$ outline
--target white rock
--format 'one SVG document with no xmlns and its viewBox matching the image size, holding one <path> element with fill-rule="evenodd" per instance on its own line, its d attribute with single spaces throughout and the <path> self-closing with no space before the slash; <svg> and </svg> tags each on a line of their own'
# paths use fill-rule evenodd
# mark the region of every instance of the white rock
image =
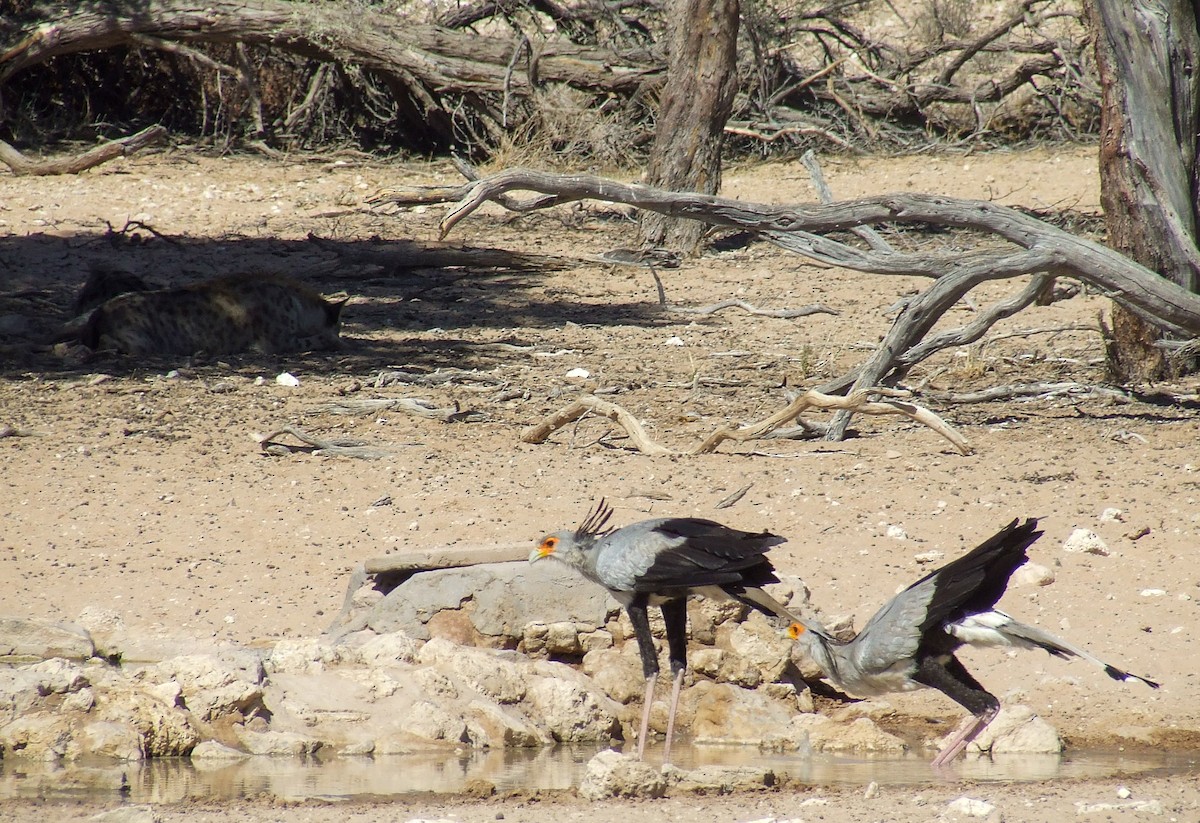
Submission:
<svg viewBox="0 0 1200 823">
<path fill-rule="evenodd" d="M 936 562 L 942 560 L 945 556 L 944 552 L 937 550 L 932 550 L 914 555 L 914 561 L 920 564 L 927 564 Z"/>
<path fill-rule="evenodd" d="M 1099 517 L 1100 522 L 1125 522 L 1125 514 L 1120 508 L 1110 508 L 1103 509 Z"/>
<path fill-rule="evenodd" d="M 290 373 L 288 372 L 282 372 L 274 378 L 277 385 L 289 387 L 298 387 L 300 384 L 300 380 Z"/>
<path fill-rule="evenodd" d="M 1087 553 L 1100 556 L 1108 556 L 1110 552 L 1107 546 L 1101 538 L 1093 532 L 1080 528 L 1074 530 L 1062 545 L 1063 550 L 1070 553 Z"/>
<path fill-rule="evenodd" d="M 886 536 L 891 539 L 900 540 L 908 540 L 908 535 L 903 527 L 895 525 L 889 525 L 886 529 Z"/>
<path fill-rule="evenodd" d="M 1133 793 L 1126 787 L 1122 786 L 1117 789 L 1116 795 L 1121 799 L 1129 799 Z"/>
<path fill-rule="evenodd" d="M 610 749 L 600 752 L 587 763 L 585 775 L 578 788 L 579 795 L 588 800 L 595 801 L 615 797 L 661 797 L 665 793 L 666 781 L 662 774 L 645 762 Z"/>
<path fill-rule="evenodd" d="M 586 369 L 576 367 L 578 368 L 573 368 L 567 371 L 565 376 L 569 378 L 574 378 L 585 379 L 590 377 L 590 372 Z"/>
<path fill-rule="evenodd" d="M 210 740 L 201 742 L 190 752 L 190 757 L 195 760 L 209 759 L 214 760 L 241 760 L 252 756 L 246 752 Z"/>
<path fill-rule="evenodd" d="M 1054 572 L 1048 567 L 1031 562 L 1027 562 L 1016 570 L 1011 579 L 1014 586 L 1027 586 L 1031 585 L 1041 587 L 1051 585 L 1056 579 Z"/>
<path fill-rule="evenodd" d="M 970 751 L 990 752 L 994 755 L 1008 753 L 1060 753 L 1064 746 L 1056 730 L 1027 706 L 1017 705 L 1003 708 L 991 723 L 969 746 Z"/>
<path fill-rule="evenodd" d="M 992 804 L 984 801 L 963 796 L 949 803 L 946 810 L 949 813 L 967 817 L 987 817 L 997 808 Z"/>
<path fill-rule="evenodd" d="M 677 336 L 673 336 L 664 341 L 664 345 L 673 346 L 684 346 L 685 344 L 681 338 Z"/>
<path fill-rule="evenodd" d="M 1166 595 L 1166 590 L 1155 588 L 1141 589 L 1140 595 L 1143 597 L 1160 597 Z"/>
<path fill-rule="evenodd" d="M 619 722 L 614 711 L 615 707 L 604 694 L 590 691 L 581 684 L 564 679 L 543 677 L 534 680 L 527 688 L 527 696 L 531 707 L 530 714 L 546 727 L 556 740 L 563 742 L 608 741 L 619 728 Z"/>
</svg>

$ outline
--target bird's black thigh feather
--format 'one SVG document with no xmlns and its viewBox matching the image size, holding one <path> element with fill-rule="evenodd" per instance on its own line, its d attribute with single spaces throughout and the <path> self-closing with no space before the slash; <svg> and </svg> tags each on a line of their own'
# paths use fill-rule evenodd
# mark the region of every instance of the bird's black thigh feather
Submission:
<svg viewBox="0 0 1200 823">
<path fill-rule="evenodd" d="M 657 675 L 659 671 L 657 652 L 651 631 L 647 611 L 648 595 L 637 595 L 627 607 L 627 612 L 632 623 L 642 663 L 644 676 L 648 679 Z"/>
<path fill-rule="evenodd" d="M 687 623 L 686 598 L 679 598 L 664 602 L 660 606 L 664 620 L 669 653 L 670 668 L 673 675 L 686 669 L 686 627 Z"/>
<path fill-rule="evenodd" d="M 956 657 L 950 655 L 948 659 L 940 659 L 934 656 L 926 656 L 919 659 L 918 668 L 912 679 L 922 684 L 940 691 L 975 715 L 979 715 L 985 712 L 996 712 L 999 708 L 999 702 L 994 696 L 985 690 Z"/>
</svg>

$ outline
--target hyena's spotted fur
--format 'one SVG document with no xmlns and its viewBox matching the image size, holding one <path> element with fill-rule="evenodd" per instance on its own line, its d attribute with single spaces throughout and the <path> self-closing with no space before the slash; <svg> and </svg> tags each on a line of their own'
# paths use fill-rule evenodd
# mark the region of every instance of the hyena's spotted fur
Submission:
<svg viewBox="0 0 1200 823">
<path fill-rule="evenodd" d="M 80 342 L 92 349 L 114 350 L 135 355 L 188 355 L 198 352 L 216 355 L 251 351 L 271 354 L 295 351 L 341 348 L 340 315 L 347 300 L 329 301 L 309 287 L 283 277 L 270 275 L 229 276 L 177 288 L 131 292 L 109 299 L 94 310 L 79 335 Z"/>
</svg>

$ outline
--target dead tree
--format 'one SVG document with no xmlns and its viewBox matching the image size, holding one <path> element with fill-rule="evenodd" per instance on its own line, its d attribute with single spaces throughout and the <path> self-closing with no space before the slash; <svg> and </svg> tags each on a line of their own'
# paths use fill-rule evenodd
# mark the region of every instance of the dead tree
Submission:
<svg viewBox="0 0 1200 823">
<path fill-rule="evenodd" d="M 1200 337 L 1200 296 L 1109 248 L 1060 229 L 1027 214 L 989 202 L 919 194 L 895 194 L 814 205 L 766 205 L 690 193 L 681 193 L 591 176 L 564 176 L 514 169 L 458 187 L 410 188 L 378 192 L 370 201 L 409 206 L 433 203 L 455 203 L 441 223 L 443 236 L 486 201 L 495 201 L 510 209 L 527 210 L 587 199 L 623 204 L 677 218 L 688 218 L 708 224 L 759 232 L 783 248 L 825 264 L 872 273 L 926 277 L 932 285 L 907 301 L 879 347 L 855 369 L 815 387 L 819 392 L 844 394 L 897 385 L 914 366 L 939 351 L 976 342 L 998 321 L 1034 303 L 1055 277 L 1069 277 L 1088 283 L 1166 331 L 1183 338 Z M 853 245 L 827 235 L 879 224 L 923 224 L 973 230 L 1007 241 L 1007 246 L 951 255 L 905 253 L 868 240 Z M 1009 296 L 981 309 L 971 324 L 930 335 L 939 319 L 975 287 L 988 281 L 1028 278 Z M 508 195 L 514 191 L 538 192 L 538 196 L 524 203 Z"/>
<path fill-rule="evenodd" d="M 719 191 L 724 128 L 730 116 L 737 87 L 736 61 L 739 12 L 739 0 L 672 0 L 673 23 L 666 84 L 662 90 L 654 141 L 646 174 L 648 184 L 673 190 L 715 194 Z M 666 246 L 690 255 L 698 248 L 704 226 L 696 221 L 676 220 L 648 212 L 641 217 L 641 234 L 646 243 Z"/>
<path fill-rule="evenodd" d="M 1100 167 L 1102 201 L 1110 244 L 1183 289 L 1193 293 L 1200 292 L 1200 250 L 1197 245 L 1200 216 L 1197 203 L 1200 144 L 1200 75 L 1194 70 L 1200 58 L 1200 4 L 1192 0 L 1148 0 L 1134 4 L 1124 0 L 1089 0 L 1103 91 Z M 1119 303 L 1114 308 L 1108 342 L 1109 367 L 1119 382 L 1161 379 L 1174 371 L 1161 341 L 1162 329 L 1135 308 Z"/>
</svg>

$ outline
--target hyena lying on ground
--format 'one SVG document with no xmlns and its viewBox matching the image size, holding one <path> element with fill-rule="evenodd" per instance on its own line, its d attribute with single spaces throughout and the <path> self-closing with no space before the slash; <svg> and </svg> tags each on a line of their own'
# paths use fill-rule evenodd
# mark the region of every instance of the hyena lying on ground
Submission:
<svg viewBox="0 0 1200 823">
<path fill-rule="evenodd" d="M 76 335 L 81 343 L 95 350 L 102 349 L 140 355 L 228 354 L 249 351 L 272 354 L 293 351 L 341 348 L 340 316 L 347 299 L 331 302 L 303 284 L 275 275 L 245 275 L 223 277 L 178 288 L 136 291 L 116 296 L 97 306 Z"/>
</svg>

